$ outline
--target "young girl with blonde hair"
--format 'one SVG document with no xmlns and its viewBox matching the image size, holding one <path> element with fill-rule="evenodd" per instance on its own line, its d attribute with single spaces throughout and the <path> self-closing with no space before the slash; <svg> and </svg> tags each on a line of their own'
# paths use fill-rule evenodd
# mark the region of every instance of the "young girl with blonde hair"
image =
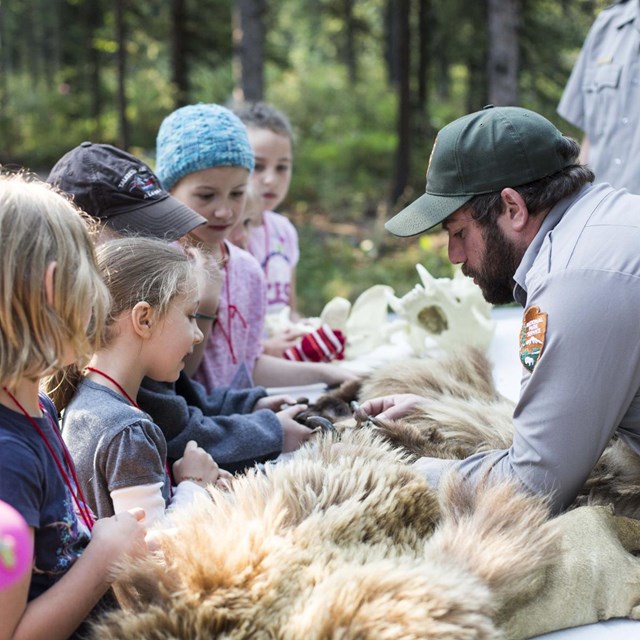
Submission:
<svg viewBox="0 0 640 640">
<path fill-rule="evenodd" d="M 83 218 L 68 200 L 44 184 L 18 176 L 0 176 L 0 240 L 2 264 L 0 278 L 0 470 L 0 499 L 18 511 L 28 525 L 34 568 L 0 593 L 0 638 L 34 638 L 61 639 L 71 637 L 109 589 L 115 565 L 129 554 L 143 553 L 145 529 L 141 523 L 142 509 L 96 522 L 79 485 L 72 460 L 60 436 L 55 407 L 39 389 L 41 378 L 77 360 L 86 360 L 95 343 L 86 330 L 91 318 L 96 332 L 103 325 L 109 297 L 97 271 L 91 241 Z"/>
<path fill-rule="evenodd" d="M 175 382 L 184 366 L 185 360 L 203 337 L 196 323 L 198 304 L 198 266 L 180 248 L 155 239 L 130 237 L 117 239 L 102 244 L 96 249 L 98 265 L 112 298 L 112 308 L 100 345 L 81 375 L 76 374 L 58 393 L 68 397 L 67 388 L 73 384 L 75 391 L 63 414 L 63 437 L 77 466 L 79 480 L 91 505 L 99 515 L 118 514 L 136 505 L 145 509 L 147 525 L 161 519 L 168 505 L 172 508 L 190 501 L 194 493 L 206 493 L 203 487 L 217 482 L 223 486 L 231 475 L 220 470 L 211 457 L 192 440 L 188 443 L 181 458 L 173 464 L 173 474 L 177 487 L 173 488 L 167 461 L 167 444 L 162 431 L 138 405 L 136 400 L 142 379 L 147 375 L 158 381 Z"/>
</svg>

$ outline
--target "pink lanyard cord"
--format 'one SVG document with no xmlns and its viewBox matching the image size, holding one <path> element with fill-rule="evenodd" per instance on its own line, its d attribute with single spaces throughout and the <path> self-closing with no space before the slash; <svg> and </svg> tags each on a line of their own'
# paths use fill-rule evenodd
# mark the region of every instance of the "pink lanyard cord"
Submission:
<svg viewBox="0 0 640 640">
<path fill-rule="evenodd" d="M 73 462 L 66 446 L 52 417 L 46 410 L 40 401 L 39 406 L 44 415 L 47 416 L 53 430 L 57 437 L 63 452 L 63 456 L 75 484 L 75 489 L 62 463 L 57 456 L 53 447 L 37 422 L 26 410 L 13 394 L 5 387 L 3 387 L 4 391 L 21 411 L 35 429 L 47 448 L 65 484 L 69 490 L 76 505 L 78 512 L 88 529 L 92 530 L 95 518 L 88 506 L 77 478 Z"/>
<path fill-rule="evenodd" d="M 229 272 L 227 266 L 227 261 L 223 266 L 225 273 L 225 288 L 227 307 L 227 312 L 226 329 L 222 326 L 221 317 L 214 327 L 214 331 L 217 328 L 220 332 L 227 345 L 234 365 L 238 365 L 238 360 L 236 356 L 233 343 L 232 330 L 231 330 L 233 318 L 237 316 L 240 320 L 244 329 L 248 326 L 247 322 L 243 315 L 236 305 L 231 302 L 230 283 Z"/>
<path fill-rule="evenodd" d="M 265 276 L 268 280 L 269 265 L 270 251 L 270 244 L 269 229 L 266 216 L 263 216 L 263 220 L 265 239 L 265 256 L 264 260 L 263 269 Z"/>
</svg>

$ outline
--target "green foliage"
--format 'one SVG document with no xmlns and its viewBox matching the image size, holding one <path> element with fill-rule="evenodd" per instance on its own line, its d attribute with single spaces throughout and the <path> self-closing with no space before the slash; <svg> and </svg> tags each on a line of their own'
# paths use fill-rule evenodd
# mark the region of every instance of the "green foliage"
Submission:
<svg viewBox="0 0 640 640">
<path fill-rule="evenodd" d="M 301 257 L 297 270 L 297 292 L 299 309 L 304 315 L 317 316 L 326 303 L 335 296 L 341 296 L 353 302 L 364 291 L 375 284 L 383 284 L 393 287 L 397 295 L 401 296 L 412 288 L 418 281 L 415 265 L 420 262 L 436 277 L 451 277 L 452 267 L 446 256 L 446 246 L 438 235 L 426 235 L 418 239 L 403 240 L 396 238 L 390 240 L 384 250 L 377 253 L 367 241 L 369 234 L 364 230 L 365 241 L 320 231 L 309 224 L 298 225 Z"/>
<path fill-rule="evenodd" d="M 422 262 L 435 276 L 449 275 L 450 266 L 436 235 L 408 241 L 389 237 L 382 229 L 382 221 L 393 213 L 388 202 L 397 160 L 397 94 L 390 71 L 388 0 L 283 0 L 267 3 L 265 97 L 288 114 L 296 131 L 294 172 L 291 190 L 284 207 L 300 222 L 301 260 L 297 276 L 301 310 L 315 315 L 334 294 L 353 299 L 370 285 L 384 283 L 394 287 L 400 295 L 416 282 L 415 263 Z M 27 0 L 12 3 L 0 2 L 0 163 L 21 164 L 43 173 L 65 152 L 85 139 L 118 144 L 115 4 L 99 0 Z M 452 119 L 480 106 L 485 93 L 486 3 L 463 0 L 430 0 L 427 104 L 414 112 L 410 183 L 394 211 L 423 192 L 427 161 L 436 132 Z M 521 0 L 520 44 L 521 48 L 520 104 L 539 111 L 573 135 L 581 135 L 561 121 L 554 109 L 587 31 L 597 13 L 609 0 Z M 171 78 L 171 4 L 163 0 L 127 0 L 125 14 L 127 65 L 126 88 L 131 150 L 153 164 L 156 132 L 161 121 L 175 106 L 176 90 Z M 233 92 L 231 12 L 234 0 L 188 0 L 184 30 L 190 101 L 228 103 Z M 412 91 L 417 89 L 417 5 L 414 1 L 411 14 Z M 359 232 L 327 232 L 347 223 L 358 228 Z M 352 33 L 356 60 L 350 61 L 347 34 Z M 325 222 L 320 232 L 312 214 Z M 353 19 L 351 31 L 344 27 L 348 15 Z"/>
</svg>

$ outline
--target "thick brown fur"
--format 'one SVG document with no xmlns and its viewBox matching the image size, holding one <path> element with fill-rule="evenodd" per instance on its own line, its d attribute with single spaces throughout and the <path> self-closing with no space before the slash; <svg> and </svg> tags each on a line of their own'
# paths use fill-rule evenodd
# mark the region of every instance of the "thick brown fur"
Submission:
<svg viewBox="0 0 640 640">
<path fill-rule="evenodd" d="M 494 621 L 514 597 L 536 585 L 557 556 L 557 533 L 542 500 L 523 495 L 510 483 L 475 489 L 451 476 L 437 495 L 398 452 L 370 429 L 346 432 L 338 445 L 332 435 L 323 436 L 288 463 L 269 466 L 265 474 L 252 472 L 234 482 L 234 492 L 225 494 L 212 489 L 213 501 L 203 500 L 172 516 L 173 531 L 160 534 L 163 562 L 149 557 L 124 568 L 118 584 L 124 610 L 106 617 L 93 628 L 93 638 L 152 638 L 156 639 L 245 638 L 322 639 L 326 638 L 479 640 L 503 637 Z"/>
<path fill-rule="evenodd" d="M 478 350 L 442 358 L 391 366 L 322 400 L 315 408 L 336 420 L 356 392 L 360 400 L 384 393 L 417 393 L 434 401 L 402 421 L 351 428 L 343 424 L 336 434 L 323 434 L 286 464 L 269 465 L 264 472 L 252 471 L 235 480 L 232 494 L 212 490 L 213 501 L 203 500 L 171 517 L 174 529 L 160 534 L 161 554 L 124 567 L 117 585 L 124 611 L 108 615 L 93 627 L 93 637 L 175 639 L 223 638 L 342 639 L 516 639 L 605 617 L 635 615 L 640 593 L 629 593 L 628 584 L 640 582 L 640 564 L 628 551 L 640 547 L 640 524 L 592 508 L 576 509 L 550 521 L 544 500 L 526 495 L 512 482 L 473 487 L 453 475 L 446 476 L 436 494 L 408 463 L 422 455 L 460 459 L 480 450 L 510 446 L 513 404 L 495 391 L 487 359 Z M 614 438 L 602 457 L 575 505 L 614 503 L 617 512 L 640 516 L 640 462 L 624 443 Z M 583 583 L 591 585 L 578 606 L 566 608 L 561 603 Z M 609 566 L 617 567 L 605 588 L 593 588 Z M 577 570 L 585 557 L 595 573 L 587 579 Z M 626 584 L 618 585 L 617 574 L 629 575 Z"/>
<path fill-rule="evenodd" d="M 401 393 L 415 393 L 430 401 L 400 420 L 368 424 L 394 446 L 407 453 L 411 461 L 423 456 L 447 459 L 463 459 L 477 452 L 507 448 L 512 444 L 514 403 L 499 394 L 494 385 L 490 363 L 483 352 L 474 348 L 466 348 L 437 359 L 427 358 L 394 363 L 375 371 L 357 387 L 353 385 L 341 389 L 337 397 L 333 392 L 318 400 L 318 413 L 323 416 L 321 407 L 330 406 L 334 402 L 339 405 L 348 402 L 348 393 L 357 392 L 357 400 L 361 401 L 382 395 Z M 608 445 L 575 501 L 574 506 L 613 504 L 616 514 L 640 519 L 640 458 L 622 441 L 614 437 Z M 354 422 L 342 421 L 343 428 Z"/>
</svg>

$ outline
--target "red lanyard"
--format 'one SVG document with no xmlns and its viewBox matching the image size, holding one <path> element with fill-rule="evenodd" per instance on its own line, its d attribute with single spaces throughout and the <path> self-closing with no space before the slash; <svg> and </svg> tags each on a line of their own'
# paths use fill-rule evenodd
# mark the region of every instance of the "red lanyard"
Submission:
<svg viewBox="0 0 640 640">
<path fill-rule="evenodd" d="M 5 392 L 22 412 L 36 430 L 42 440 L 50 453 L 62 477 L 65 484 L 70 491 L 79 513 L 88 529 L 92 530 L 95 518 L 87 504 L 76 475 L 75 468 L 67 448 L 52 417 L 46 410 L 40 401 L 39 406 L 43 413 L 48 419 L 54 432 L 58 439 L 62 448 L 64 458 L 75 484 L 75 490 L 70 478 L 62 463 L 57 456 L 53 447 L 36 421 L 25 409 L 11 392 L 5 386 L 3 388 Z"/>
<path fill-rule="evenodd" d="M 141 407 L 133 400 L 122 386 L 112 377 L 103 371 L 94 367 L 86 366 L 84 370 L 90 371 L 99 375 L 110 381 L 120 392 L 129 402 L 131 405 L 138 409 Z M 167 460 L 165 459 L 164 465 L 165 471 L 171 480 L 171 475 Z M 172 494 L 173 492 L 172 488 L 171 490 Z"/>
<path fill-rule="evenodd" d="M 93 367 L 87 366 L 86 365 L 85 370 L 90 371 L 99 375 L 111 382 L 128 401 L 131 405 L 138 409 L 140 409 L 139 405 L 132 399 L 121 385 L 112 377 L 101 370 Z"/>
<path fill-rule="evenodd" d="M 230 284 L 229 271 L 227 265 L 228 259 L 223 266 L 225 273 L 225 289 L 227 305 L 226 331 L 222 324 L 220 317 L 214 328 L 218 328 L 224 339 L 227 345 L 234 365 L 238 364 L 233 343 L 232 330 L 231 331 L 233 317 L 237 316 L 240 320 L 245 330 L 248 326 L 246 320 L 236 305 L 231 303 Z M 223 247 L 223 256 L 225 254 Z"/>
</svg>

